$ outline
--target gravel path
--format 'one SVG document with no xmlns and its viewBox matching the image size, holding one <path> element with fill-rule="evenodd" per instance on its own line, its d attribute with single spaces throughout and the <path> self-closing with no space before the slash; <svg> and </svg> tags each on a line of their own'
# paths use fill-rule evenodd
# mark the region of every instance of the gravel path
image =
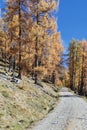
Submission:
<svg viewBox="0 0 87 130">
<path fill-rule="evenodd" d="M 49 114 L 48 115 L 48 116 L 38 123 L 32 130 L 87 130 L 87 102 L 86 102 L 78 96 L 75 95 L 69 92 L 68 92 L 67 88 L 63 88 L 62 91 L 61 90 L 59 97 L 60 95 L 61 99 L 56 108 Z"/>
</svg>

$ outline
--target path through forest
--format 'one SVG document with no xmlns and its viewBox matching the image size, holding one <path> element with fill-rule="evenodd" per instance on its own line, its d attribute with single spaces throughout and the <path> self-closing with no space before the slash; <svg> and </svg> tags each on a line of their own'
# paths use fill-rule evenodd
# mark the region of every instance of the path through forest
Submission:
<svg viewBox="0 0 87 130">
<path fill-rule="evenodd" d="M 69 93 L 67 88 L 63 88 L 61 92 L 59 93 L 60 99 L 60 101 L 54 110 L 45 118 L 37 124 L 36 125 L 32 130 L 87 130 L 87 102 L 83 100 L 83 99 L 76 95 L 71 93 L 70 91 Z"/>
</svg>

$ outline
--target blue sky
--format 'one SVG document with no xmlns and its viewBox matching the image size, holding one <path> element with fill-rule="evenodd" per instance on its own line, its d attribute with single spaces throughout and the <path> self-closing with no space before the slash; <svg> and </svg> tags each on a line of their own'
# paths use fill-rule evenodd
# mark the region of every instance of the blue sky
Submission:
<svg viewBox="0 0 87 130">
<path fill-rule="evenodd" d="M 1 15 L 2 11 L 1 10 L 3 9 L 4 3 L 5 5 L 6 0 L 0 0 L 0 16 L 1 18 Z"/>
<path fill-rule="evenodd" d="M 66 47 L 68 47 L 69 43 L 70 42 L 72 38 L 74 38 L 78 40 L 87 39 L 87 0 L 60 0 L 60 3 L 58 15 L 58 29 L 61 33 L 62 38 L 63 42 L 63 45 Z"/>
</svg>

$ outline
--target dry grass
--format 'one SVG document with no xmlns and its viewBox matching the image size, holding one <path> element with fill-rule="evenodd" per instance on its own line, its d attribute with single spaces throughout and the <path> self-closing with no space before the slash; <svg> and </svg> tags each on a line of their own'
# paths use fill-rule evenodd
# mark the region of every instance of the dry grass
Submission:
<svg viewBox="0 0 87 130">
<path fill-rule="evenodd" d="M 43 83 L 42 82 L 43 88 L 39 86 L 34 84 L 32 80 L 25 77 L 23 77 L 23 79 L 21 83 L 19 84 L 14 84 L 12 83 L 8 80 L 4 80 L 0 78 L 0 130 L 26 130 L 30 128 L 31 124 L 41 119 L 53 108 L 56 101 L 57 101 L 58 93 L 53 90 L 53 86 L 49 84 Z"/>
</svg>

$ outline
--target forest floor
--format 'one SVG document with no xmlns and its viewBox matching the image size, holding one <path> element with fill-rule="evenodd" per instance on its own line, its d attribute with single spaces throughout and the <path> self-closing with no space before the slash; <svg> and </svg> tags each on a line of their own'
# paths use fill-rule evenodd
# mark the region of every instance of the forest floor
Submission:
<svg viewBox="0 0 87 130">
<path fill-rule="evenodd" d="M 3 63 L 2 65 L 2 62 L 0 62 L 0 130 L 29 130 L 33 123 L 37 122 L 46 116 L 49 112 L 53 110 L 56 104 L 56 101 L 57 103 L 59 98 L 58 93 L 59 89 L 57 86 L 56 90 L 53 85 L 48 83 L 42 82 L 40 82 L 40 85 L 35 85 L 33 80 L 29 77 L 22 76 L 22 80 L 18 80 L 17 78 L 18 82 L 17 83 L 13 82 L 11 82 L 12 78 L 8 72 L 6 75 L 4 68 L 5 68 Z M 8 69 L 7 67 L 6 69 Z"/>
<path fill-rule="evenodd" d="M 77 95 L 74 94 L 70 92 L 69 93 L 67 88 L 63 88 L 59 94 L 60 99 L 61 99 L 60 101 L 54 110 L 49 114 L 48 115 L 48 116 L 38 123 L 31 129 L 33 130 L 87 130 L 87 102 Z"/>
</svg>

